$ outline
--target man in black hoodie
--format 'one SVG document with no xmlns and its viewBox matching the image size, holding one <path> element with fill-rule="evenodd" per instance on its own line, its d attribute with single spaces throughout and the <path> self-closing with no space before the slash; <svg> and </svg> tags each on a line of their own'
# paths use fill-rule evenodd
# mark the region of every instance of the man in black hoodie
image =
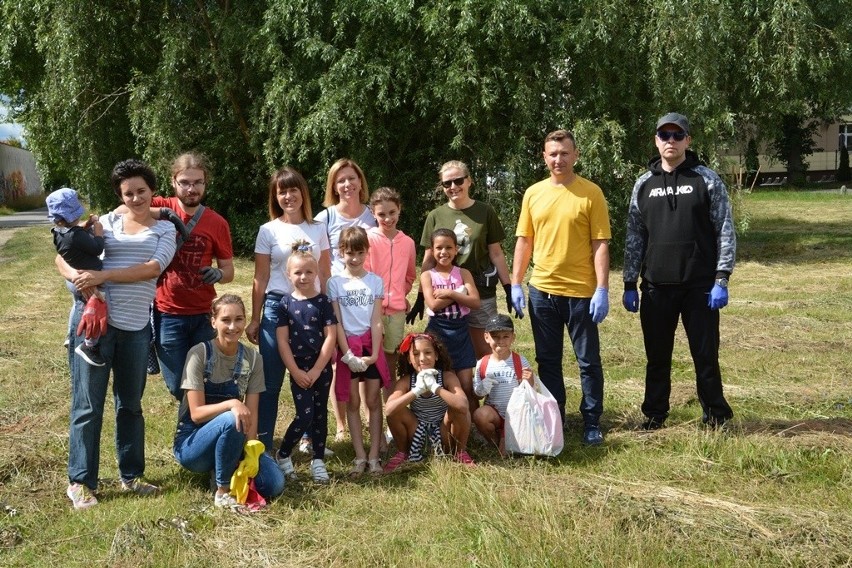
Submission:
<svg viewBox="0 0 852 568">
<path fill-rule="evenodd" d="M 703 410 L 702 421 L 710 427 L 719 427 L 734 415 L 724 396 L 718 359 L 719 343 L 719 310 L 728 304 L 728 280 L 734 268 L 736 240 L 726 186 L 716 173 L 699 162 L 697 155 L 688 148 L 691 141 L 687 117 L 671 112 L 658 120 L 655 141 L 660 156 L 649 161 L 649 170 L 636 181 L 629 204 L 623 276 L 625 287 L 622 304 L 630 312 L 639 311 L 647 359 L 644 402 L 641 409 L 646 418 L 642 426 L 647 431 L 661 428 L 668 415 L 671 386 L 671 366 L 675 331 L 680 316 L 686 332 L 695 369 L 698 398 Z M 641 275 L 641 308 L 636 286 Z"/>
</svg>

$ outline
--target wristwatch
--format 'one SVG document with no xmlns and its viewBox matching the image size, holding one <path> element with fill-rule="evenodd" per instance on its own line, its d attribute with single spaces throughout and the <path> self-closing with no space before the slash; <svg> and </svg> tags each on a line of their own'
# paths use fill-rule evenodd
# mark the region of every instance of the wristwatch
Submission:
<svg viewBox="0 0 852 568">
<path fill-rule="evenodd" d="M 722 288 L 727 288 L 728 286 L 728 279 L 726 278 L 719 278 L 715 280 L 715 284 Z"/>
</svg>

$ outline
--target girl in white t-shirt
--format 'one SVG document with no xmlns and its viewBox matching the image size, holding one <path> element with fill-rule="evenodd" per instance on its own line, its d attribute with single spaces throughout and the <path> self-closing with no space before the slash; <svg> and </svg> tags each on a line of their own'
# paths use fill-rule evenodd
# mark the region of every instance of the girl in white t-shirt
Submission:
<svg viewBox="0 0 852 568">
<path fill-rule="evenodd" d="M 283 383 L 285 367 L 279 353 L 276 336 L 278 324 L 277 309 L 284 294 L 293 292 L 293 286 L 287 276 L 286 264 L 295 243 L 304 241 L 310 244 L 310 253 L 318 262 L 318 277 L 315 290 L 323 292 L 330 273 L 329 245 L 325 225 L 313 221 L 310 198 L 307 183 L 301 174 L 292 168 L 286 167 L 273 174 L 269 184 L 269 214 L 271 220 L 260 227 L 255 246 L 255 269 L 252 290 L 251 320 L 246 329 L 246 335 L 251 342 L 259 345 L 264 367 L 265 391 L 261 393 L 258 410 L 258 438 L 268 448 L 272 448 L 274 429 L 277 420 L 279 396 Z"/>
<path fill-rule="evenodd" d="M 335 383 L 335 395 L 339 403 L 345 402 L 348 425 L 355 453 L 355 459 L 351 474 L 357 477 L 369 467 L 370 473 L 378 474 L 382 472 L 379 456 L 382 432 L 381 387 L 390 385 L 390 376 L 382 347 L 383 335 L 381 320 L 382 311 L 381 300 L 384 295 L 383 282 L 380 277 L 364 268 L 364 263 L 369 247 L 369 242 L 365 230 L 359 226 L 342 230 L 339 243 L 340 252 L 345 264 L 343 272 L 328 281 L 328 292 L 337 320 L 338 349 L 337 375 Z M 364 382 L 364 396 L 369 418 L 370 449 L 368 457 L 363 444 L 359 385 Z"/>
</svg>

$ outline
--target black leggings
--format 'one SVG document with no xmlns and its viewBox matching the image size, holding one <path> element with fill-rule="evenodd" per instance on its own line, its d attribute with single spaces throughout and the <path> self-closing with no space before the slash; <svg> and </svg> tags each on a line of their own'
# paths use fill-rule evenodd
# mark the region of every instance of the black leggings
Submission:
<svg viewBox="0 0 852 568">
<path fill-rule="evenodd" d="M 298 386 L 291 378 L 290 383 L 292 396 L 296 412 L 296 416 L 289 426 L 282 440 L 279 452 L 281 456 L 289 456 L 293 448 L 307 431 L 312 439 L 313 459 L 324 459 L 327 430 L 327 408 L 332 376 L 332 369 L 330 364 L 325 367 L 317 380 L 310 388 L 304 389 Z"/>
</svg>

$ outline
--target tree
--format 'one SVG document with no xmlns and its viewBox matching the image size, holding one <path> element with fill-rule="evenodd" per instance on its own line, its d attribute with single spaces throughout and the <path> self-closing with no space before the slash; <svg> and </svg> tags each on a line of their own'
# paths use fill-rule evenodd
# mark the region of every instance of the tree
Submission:
<svg viewBox="0 0 852 568">
<path fill-rule="evenodd" d="M 805 181 L 805 175 L 808 169 L 808 165 L 804 158 L 813 154 L 816 148 L 813 136 L 818 126 L 818 120 L 804 121 L 802 116 L 794 115 L 783 115 L 781 122 L 781 132 L 779 137 L 774 141 L 773 146 L 776 158 L 786 165 L 789 183 L 793 185 L 802 185 Z"/>
</svg>

